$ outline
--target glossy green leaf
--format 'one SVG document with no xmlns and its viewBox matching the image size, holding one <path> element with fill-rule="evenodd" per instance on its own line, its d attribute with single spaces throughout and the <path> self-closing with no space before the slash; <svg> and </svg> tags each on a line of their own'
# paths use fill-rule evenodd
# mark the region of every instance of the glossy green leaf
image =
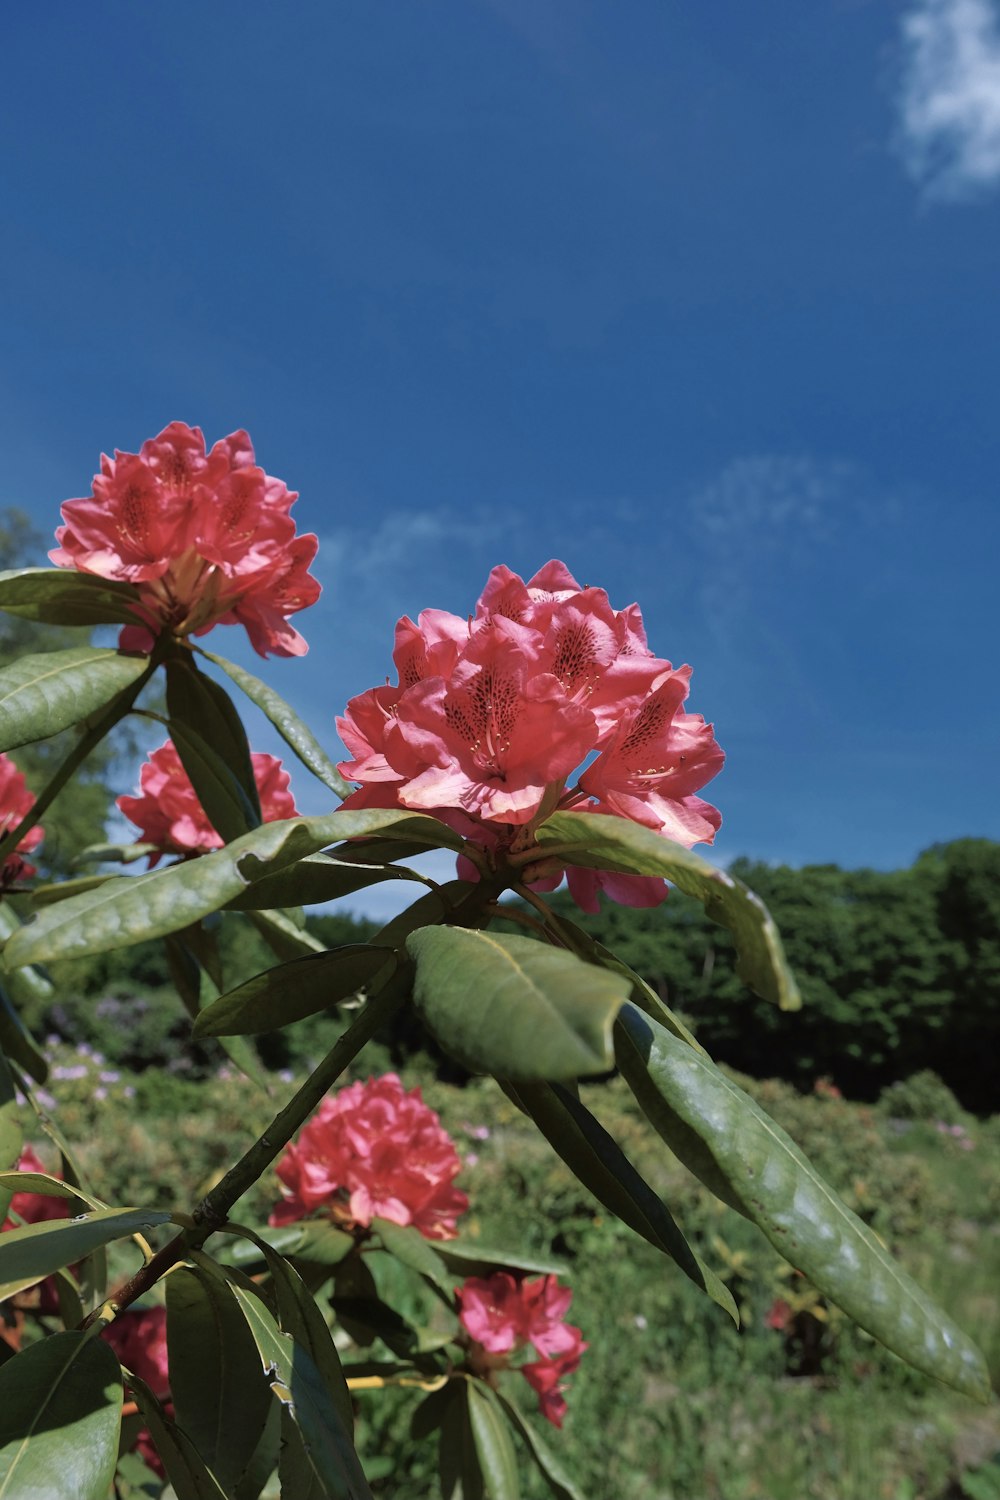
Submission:
<svg viewBox="0 0 1000 1500">
<path fill-rule="evenodd" d="M 731 1293 L 714 1272 L 693 1251 L 666 1206 L 631 1163 L 616 1142 L 578 1098 L 557 1084 L 518 1084 L 511 1093 L 576 1177 L 607 1209 L 655 1247 L 668 1255 L 690 1280 L 714 1300 L 739 1326 L 739 1315 Z"/>
<path fill-rule="evenodd" d="M 130 1371 L 126 1371 L 126 1377 L 177 1500 L 228 1500 L 226 1493 L 199 1454 L 190 1437 L 166 1412 L 146 1383 Z"/>
<path fill-rule="evenodd" d="M 264 1257 L 259 1245 L 266 1244 L 274 1252 L 319 1266 L 334 1266 L 344 1260 L 355 1249 L 355 1241 L 352 1235 L 338 1228 L 327 1219 L 303 1220 L 281 1227 L 269 1226 L 252 1231 L 253 1242 L 239 1242 L 228 1247 L 218 1257 L 233 1266 L 248 1267 L 259 1265 Z"/>
<path fill-rule="evenodd" d="M 121 692 L 134 684 L 149 666 L 145 657 L 123 655 L 114 650 L 87 646 L 23 656 L 0 671 L 0 752 L 47 738 L 80 723 L 109 703 Z"/>
<path fill-rule="evenodd" d="M 310 1471 L 322 1494 L 332 1500 L 373 1500 L 359 1461 L 321 1376 L 307 1351 L 281 1330 L 258 1296 L 235 1286 L 232 1293 L 241 1306 L 254 1339 L 264 1372 L 275 1396 L 292 1418 L 301 1436 Z"/>
<path fill-rule="evenodd" d="M 303 957 L 327 953 L 327 946 L 304 927 L 299 925 L 286 910 L 277 909 L 249 910 L 247 918 L 260 934 L 268 946 L 281 963 L 286 963 Z"/>
<path fill-rule="evenodd" d="M 95 874 L 66 879 L 51 883 L 39 885 L 32 890 L 31 897 L 33 905 L 37 908 L 43 907 L 96 888 L 112 877 L 110 874 Z"/>
<path fill-rule="evenodd" d="M 497 1270 L 515 1270 L 537 1275 L 568 1276 L 568 1264 L 553 1257 L 529 1255 L 518 1251 L 511 1251 L 472 1239 L 457 1239 L 435 1243 L 435 1253 L 457 1277 L 488 1276 Z"/>
<path fill-rule="evenodd" d="M 93 1197 L 77 1186 L 43 1172 L 11 1171 L 0 1171 L 0 1187 L 14 1192 L 26 1191 L 43 1196 L 49 1196 L 67 1200 L 82 1200 L 95 1209 L 104 1209 L 108 1206 L 100 1200 Z"/>
<path fill-rule="evenodd" d="M 371 1228 L 378 1234 L 385 1250 L 397 1260 L 423 1276 L 450 1299 L 454 1291 L 454 1282 L 443 1259 L 419 1230 L 412 1226 L 405 1226 L 377 1217 L 372 1220 Z"/>
<path fill-rule="evenodd" d="M 39 913 L 10 938 L 3 956 L 7 968 L 56 957 L 79 957 L 112 950 L 181 929 L 234 901 L 251 882 L 273 874 L 345 837 L 363 837 L 387 828 L 417 847 L 458 846 L 462 842 L 437 820 L 405 811 L 376 809 L 270 822 L 217 851 L 142 875 L 115 877 L 96 891 L 86 892 Z"/>
<path fill-rule="evenodd" d="M 172 1216 L 166 1212 L 131 1208 L 113 1208 L 88 1213 L 73 1219 L 37 1223 L 4 1233 L 0 1238 L 0 1300 L 35 1284 L 56 1270 L 79 1261 L 98 1247 L 169 1222 Z"/>
<path fill-rule="evenodd" d="M 709 1061 L 629 1005 L 622 1011 L 616 1040 L 623 1072 L 654 1127 L 664 1104 L 702 1138 L 717 1167 L 744 1207 L 779 1252 L 862 1327 L 914 1367 L 979 1400 L 989 1399 L 989 1375 L 980 1350 L 894 1261 L 872 1231 L 847 1208 L 786 1134 L 751 1099 Z"/>
<path fill-rule="evenodd" d="M 134 623 L 136 619 L 135 607 L 139 598 L 138 590 L 130 584 L 68 569 L 50 568 L 25 568 L 0 573 L 0 610 L 20 618 L 68 626 L 125 623 Z"/>
<path fill-rule="evenodd" d="M 204 1462 L 226 1492 L 230 1492 L 251 1462 L 271 1404 L 270 1392 L 255 1357 L 255 1345 L 239 1304 L 223 1274 L 206 1274 L 199 1263 L 197 1270 L 179 1266 L 166 1279 L 167 1332 L 171 1389 L 178 1425 L 188 1434 Z"/>
<path fill-rule="evenodd" d="M 778 1004 L 783 1009 L 798 1009 L 802 1001 L 784 955 L 779 933 L 763 902 L 736 878 L 657 833 L 627 819 L 600 814 L 557 812 L 541 825 L 536 836 L 545 853 L 565 858 L 565 864 L 666 878 L 684 892 L 702 902 L 709 917 L 732 932 L 736 946 L 738 975 L 759 995 Z"/>
<path fill-rule="evenodd" d="M 507 1419 L 493 1392 L 484 1383 L 469 1380 L 466 1384 L 468 1408 L 473 1439 L 490 1500 L 521 1500 L 516 1459 Z"/>
<path fill-rule="evenodd" d="M 419 1012 L 444 1049 L 471 1070 L 518 1079 L 572 1079 L 612 1068 L 611 1025 L 632 987 L 620 976 L 584 962 L 565 951 L 531 939 L 448 927 L 419 929 L 407 939 L 407 948 L 417 964 L 413 995 Z"/>
<path fill-rule="evenodd" d="M 0 988 L 0 1050 L 37 1082 L 44 1083 L 48 1074 L 48 1065 L 33 1037 L 24 1025 L 20 1017 L 10 1004 L 4 991 Z M 14 989 L 20 988 L 16 981 L 33 975 L 37 972 L 28 968 L 5 976 L 5 983 L 15 979 Z"/>
<path fill-rule="evenodd" d="M 119 1363 L 107 1342 L 79 1332 L 57 1333 L 30 1346 L 0 1367 L 0 1500 L 107 1500 L 117 1460 L 122 1404 L 122 1384 Z"/>
<path fill-rule="evenodd" d="M 497 1398 L 513 1424 L 524 1440 L 539 1470 L 556 1500 L 587 1500 L 563 1465 L 561 1460 L 541 1437 L 539 1433 L 513 1402 L 498 1391 Z"/>
<path fill-rule="evenodd" d="M 352 862 L 342 862 L 320 853 L 300 861 L 289 869 L 258 881 L 244 890 L 230 905 L 230 909 L 243 910 L 267 909 L 285 905 L 306 906 L 334 900 L 390 879 L 401 879 L 426 883 L 421 876 L 404 867 L 369 865 Z"/>
<path fill-rule="evenodd" d="M 223 756 L 196 731 L 182 721 L 169 720 L 169 732 L 198 800 L 217 833 L 227 842 L 238 838 L 260 825 L 259 816 L 238 779 Z"/>
<path fill-rule="evenodd" d="M 262 821 L 259 794 L 251 758 L 251 753 L 244 726 L 234 705 L 223 687 L 199 669 L 193 656 L 176 656 L 166 662 L 166 696 L 168 717 L 172 725 L 181 724 L 195 731 L 220 757 L 240 787 L 251 810 L 250 827 L 257 826 Z"/>
<path fill-rule="evenodd" d="M 105 843 L 88 846 L 73 858 L 72 865 L 77 866 L 82 864 L 99 862 L 129 864 L 149 855 L 159 853 L 158 845 L 140 842 L 128 844 Z"/>
<path fill-rule="evenodd" d="M 356 944 L 298 959 L 257 975 L 203 1009 L 194 1024 L 195 1037 L 215 1036 L 254 1035 L 277 1030 L 353 996 L 384 970 L 394 966 L 395 960 L 383 949 L 361 944 Z"/>
<path fill-rule="evenodd" d="M 20 1155 L 23 1143 L 23 1132 L 14 1083 L 5 1055 L 0 1048 L 0 1165 L 4 1170 L 15 1167 Z M 12 1191 L 0 1184 L 0 1225 L 5 1221 L 12 1195 Z"/>
<path fill-rule="evenodd" d="M 265 715 L 304 765 L 321 781 L 340 798 L 346 797 L 352 788 L 339 772 L 314 735 L 284 699 L 270 687 L 248 671 L 215 654 L 205 651 L 204 655 L 223 670 Z"/>
<path fill-rule="evenodd" d="M 484 1500 L 485 1493 L 483 1476 L 472 1431 L 467 1394 L 462 1388 L 463 1382 L 454 1380 L 455 1398 L 444 1410 L 440 1426 L 439 1445 L 439 1475 L 442 1500 Z"/>
</svg>

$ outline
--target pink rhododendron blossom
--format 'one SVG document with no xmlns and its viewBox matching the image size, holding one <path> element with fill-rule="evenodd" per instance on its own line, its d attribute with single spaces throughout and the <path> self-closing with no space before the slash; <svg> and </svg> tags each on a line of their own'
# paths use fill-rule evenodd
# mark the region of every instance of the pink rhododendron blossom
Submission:
<svg viewBox="0 0 1000 1500">
<path fill-rule="evenodd" d="M 577 1369 L 582 1352 L 589 1346 L 582 1340 L 581 1330 L 563 1321 L 573 1296 L 570 1288 L 560 1287 L 554 1274 L 531 1280 L 519 1280 L 507 1272 L 497 1272 L 487 1278 L 467 1278 L 458 1292 L 461 1322 L 472 1341 L 470 1361 L 474 1369 L 487 1376 L 508 1363 L 505 1357 L 531 1344 L 541 1359 L 522 1364 L 519 1369 L 536 1391 L 542 1413 L 557 1426 L 561 1426 L 566 1409 L 561 1381 Z"/>
<path fill-rule="evenodd" d="M 28 789 L 23 775 L 6 755 L 0 753 L 0 837 L 4 836 L 18 825 L 35 804 L 35 797 Z M 0 870 L 0 891 L 23 879 L 36 874 L 36 868 L 21 857 L 32 851 L 44 840 L 44 830 L 36 825 L 18 842 L 16 851 L 8 854 Z"/>
<path fill-rule="evenodd" d="M 67 1217 L 69 1204 L 67 1199 L 27 1190 L 13 1193 L 7 1217 L 2 1226 L 3 1231 L 18 1227 L 18 1219 L 26 1224 L 33 1224 Z M 51 1174 L 30 1145 L 25 1145 L 15 1168 L 22 1172 Z"/>
<path fill-rule="evenodd" d="M 119 640 L 122 648 L 149 652 L 158 633 L 167 631 L 176 636 L 203 635 L 216 624 L 243 624 L 259 655 L 302 656 L 308 646 L 286 617 L 316 602 L 321 586 L 307 572 L 319 545 L 314 535 L 297 536 L 289 510 L 298 496 L 256 464 L 248 434 L 239 430 L 207 450 L 202 431 L 174 421 L 136 454 L 116 452 L 113 460 L 104 455 L 90 496 L 65 502 L 51 560 L 59 566 L 135 584 L 140 594 L 140 613 L 146 624 L 126 627 Z"/>
<path fill-rule="evenodd" d="M 695 794 L 720 770 L 724 758 L 709 724 L 684 710 L 691 673 L 651 654 L 638 605 L 615 611 L 603 589 L 580 587 L 562 562 L 551 561 L 526 583 L 504 565 L 494 569 L 469 620 L 432 609 L 397 624 L 394 653 L 398 683 L 372 689 L 350 701 L 338 727 L 351 756 L 339 769 L 359 786 L 343 805 L 349 808 L 401 807 L 432 814 L 485 852 L 496 865 L 514 856 L 526 883 L 539 890 L 554 889 L 565 872 L 573 898 L 587 911 L 597 911 L 600 891 L 624 905 L 653 906 L 666 897 L 663 879 L 575 868 L 565 871 L 542 854 L 532 862 L 533 829 L 557 808 L 626 817 L 686 847 L 713 840 L 722 820 L 717 810 Z M 462 878 L 478 878 L 474 862 L 461 859 Z"/>
<path fill-rule="evenodd" d="M 193 855 L 221 848 L 223 841 L 205 814 L 173 742 L 168 742 L 151 752 L 140 770 L 140 796 L 119 796 L 116 804 L 123 814 L 139 828 L 143 841 L 155 845 L 159 852 L 150 856 L 150 865 L 156 864 L 161 854 Z M 289 786 L 290 779 L 280 760 L 266 753 L 253 752 L 251 760 L 264 822 L 295 817 L 297 812 Z"/>
<path fill-rule="evenodd" d="M 452 1185 L 462 1163 L 437 1114 L 423 1102 L 420 1089 L 405 1090 L 398 1076 L 391 1073 L 351 1085 L 323 1101 L 315 1117 L 302 1129 L 297 1142 L 288 1146 L 276 1169 L 285 1195 L 270 1215 L 270 1224 L 287 1224 L 321 1210 L 346 1228 L 367 1227 L 377 1216 L 401 1225 L 413 1225 L 430 1240 L 454 1238 L 457 1218 L 468 1209 L 467 1195 Z"/>
<path fill-rule="evenodd" d="M 158 1399 L 165 1400 L 170 1394 L 166 1321 L 166 1309 L 160 1305 L 145 1309 L 126 1309 L 102 1331 L 102 1337 L 111 1345 L 122 1364 L 147 1384 Z"/>
</svg>

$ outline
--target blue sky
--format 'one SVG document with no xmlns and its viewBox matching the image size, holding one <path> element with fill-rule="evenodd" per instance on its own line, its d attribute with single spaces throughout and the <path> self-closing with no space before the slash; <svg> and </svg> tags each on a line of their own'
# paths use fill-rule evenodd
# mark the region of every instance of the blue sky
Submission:
<svg viewBox="0 0 1000 1500">
<path fill-rule="evenodd" d="M 466 614 L 495 561 L 527 574 L 555 554 L 620 605 L 639 599 L 656 653 L 694 665 L 693 707 L 713 720 L 730 760 L 709 794 L 725 813 L 718 855 L 894 867 L 938 839 L 1000 833 L 996 645 L 998 364 L 1000 356 L 1000 15 L 995 0 L 766 0 L 698 7 L 644 0 L 625 7 L 574 0 L 448 0 L 146 6 L 50 2 L 6 14 L 0 209 L 0 371 L 6 476 L 0 502 L 25 506 L 47 534 L 63 499 L 86 493 L 101 450 L 133 449 L 175 417 L 203 426 L 209 440 L 246 426 L 264 467 L 300 491 L 298 527 L 319 532 L 322 602 L 295 620 L 312 645 L 306 660 L 263 668 L 332 748 L 345 699 L 386 676 L 395 617 L 431 604 Z M 292 782 L 307 810 L 321 810 L 325 794 L 302 773 Z M 253 665 L 236 631 L 219 630 L 210 644 Z M 255 724 L 260 749 L 278 746 Z"/>
</svg>

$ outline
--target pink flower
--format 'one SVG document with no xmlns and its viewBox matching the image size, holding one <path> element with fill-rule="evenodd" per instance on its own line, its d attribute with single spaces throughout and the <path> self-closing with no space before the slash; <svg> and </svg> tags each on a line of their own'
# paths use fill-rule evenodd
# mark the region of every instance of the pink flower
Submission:
<svg viewBox="0 0 1000 1500">
<path fill-rule="evenodd" d="M 6 755 L 0 753 L 0 838 L 17 826 L 34 805 L 35 797 L 28 789 L 23 775 Z M 8 855 L 0 870 L 0 892 L 22 879 L 33 876 L 37 869 L 22 858 L 22 854 L 32 852 L 44 839 L 44 830 L 36 825 L 18 842 L 16 851 Z"/>
<path fill-rule="evenodd" d="M 582 1352 L 587 1348 L 579 1329 L 563 1321 L 573 1295 L 569 1288 L 560 1287 L 554 1274 L 531 1280 L 518 1280 L 508 1272 L 496 1272 L 488 1278 L 467 1278 L 458 1292 L 461 1323 L 473 1341 L 470 1357 L 472 1367 L 485 1375 L 507 1364 L 506 1356 L 530 1344 L 542 1358 L 520 1365 L 520 1371 L 538 1393 L 541 1412 L 557 1426 L 561 1426 L 566 1407 L 561 1381 L 578 1368 Z"/>
<path fill-rule="evenodd" d="M 676 669 L 650 652 L 638 605 L 616 612 L 602 589 L 581 588 L 563 564 L 553 560 L 527 583 L 503 565 L 494 569 L 469 621 L 441 611 L 423 611 L 416 623 L 405 617 L 397 625 L 394 657 L 399 681 L 353 698 L 337 726 L 353 758 L 339 767 L 359 787 L 344 803 L 348 808 L 405 807 L 432 814 L 483 850 L 496 865 L 514 855 L 526 882 L 540 890 L 554 889 L 564 872 L 541 854 L 532 862 L 533 828 L 557 807 L 627 817 L 686 847 L 713 840 L 722 819 L 716 809 L 693 794 L 720 770 L 724 758 L 705 719 L 683 712 L 691 668 Z M 572 897 L 587 911 L 597 911 L 600 891 L 628 906 L 656 906 L 668 893 L 664 880 L 573 868 L 566 872 Z M 462 878 L 476 878 L 473 862 L 461 860 Z M 582 765 L 586 767 L 574 788 L 567 784 Z"/>
<path fill-rule="evenodd" d="M 150 865 L 156 864 L 161 854 L 189 855 L 203 853 L 222 847 L 223 841 L 205 814 L 173 742 L 169 741 L 151 753 L 140 771 L 140 796 L 120 796 L 116 806 L 139 828 L 143 841 L 156 845 L 159 852 L 150 856 Z M 269 754 L 253 752 L 251 760 L 260 800 L 262 817 L 265 822 L 294 817 L 297 811 L 289 787 L 290 778 L 279 760 Z"/>
<path fill-rule="evenodd" d="M 467 1196 L 451 1184 L 462 1166 L 458 1154 L 438 1115 L 423 1102 L 419 1087 L 407 1092 L 393 1073 L 350 1085 L 323 1101 L 316 1116 L 302 1130 L 297 1142 L 288 1146 L 276 1169 L 285 1194 L 268 1219 L 271 1224 L 287 1224 L 321 1210 L 346 1228 L 367 1227 L 378 1216 L 400 1225 L 414 1225 L 427 1239 L 450 1239 L 456 1235 L 456 1219 L 469 1208 Z"/>
<path fill-rule="evenodd" d="M 170 1395 L 166 1322 L 166 1309 L 160 1305 L 145 1309 L 127 1309 L 102 1331 L 102 1336 L 113 1348 L 121 1363 L 147 1384 L 159 1400 L 168 1399 Z"/>
<path fill-rule="evenodd" d="M 2 1226 L 3 1231 L 18 1227 L 16 1216 L 27 1225 L 66 1217 L 68 1212 L 68 1199 L 27 1191 L 13 1193 L 7 1217 Z M 17 1163 L 17 1171 L 52 1175 L 30 1145 L 25 1145 Z"/>
<path fill-rule="evenodd" d="M 314 535 L 297 536 L 289 510 L 298 496 L 256 465 L 248 434 L 240 430 L 217 442 L 208 453 L 201 430 L 175 421 L 134 454 L 116 451 L 114 460 L 104 456 L 90 496 L 65 502 L 51 560 L 59 566 L 133 583 L 139 589 L 143 624 L 124 628 L 119 643 L 125 649 L 150 651 L 157 634 L 165 630 L 176 636 L 203 635 L 216 624 L 243 624 L 259 655 L 302 656 L 308 646 L 286 617 L 316 602 L 321 587 L 307 572 L 319 545 Z"/>
</svg>

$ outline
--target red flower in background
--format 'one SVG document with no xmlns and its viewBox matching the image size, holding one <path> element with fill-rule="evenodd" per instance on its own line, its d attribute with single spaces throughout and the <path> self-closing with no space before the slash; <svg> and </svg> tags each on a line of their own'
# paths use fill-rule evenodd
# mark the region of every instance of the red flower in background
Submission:
<svg viewBox="0 0 1000 1500">
<path fill-rule="evenodd" d="M 154 1395 L 162 1402 L 168 1418 L 173 1416 L 169 1379 L 166 1310 L 160 1305 L 145 1309 L 130 1308 L 121 1313 L 100 1334 L 112 1348 L 123 1366 L 148 1385 Z M 144 1426 L 138 1433 L 132 1446 L 148 1466 L 161 1477 L 165 1478 L 165 1470 L 148 1429 Z"/>
<path fill-rule="evenodd" d="M 173 742 L 169 741 L 151 753 L 140 771 L 140 796 L 119 796 L 116 804 L 125 816 L 139 828 L 143 841 L 155 845 L 160 852 L 149 857 L 152 866 L 162 854 L 192 855 L 218 849 L 224 842 L 205 814 Z M 289 786 L 290 779 L 280 760 L 268 754 L 254 752 L 251 760 L 260 800 L 262 817 L 265 822 L 294 817 L 297 811 Z"/>
<path fill-rule="evenodd" d="M 419 1087 L 406 1092 L 398 1076 L 392 1073 L 351 1085 L 323 1101 L 315 1117 L 302 1129 L 297 1142 L 289 1145 L 276 1168 L 285 1196 L 268 1218 L 272 1225 L 288 1224 L 321 1210 L 346 1228 L 368 1226 L 377 1217 L 415 1227 L 428 1239 L 448 1240 L 456 1235 L 456 1219 L 469 1208 L 466 1195 L 452 1185 L 462 1163 L 437 1114 L 423 1102 Z"/>
<path fill-rule="evenodd" d="M 506 1356 L 530 1344 L 542 1358 L 520 1365 L 520 1371 L 538 1395 L 541 1414 L 560 1428 L 567 1408 L 562 1381 L 578 1368 L 581 1356 L 586 1347 L 580 1329 L 563 1321 L 572 1299 L 572 1289 L 560 1287 L 554 1274 L 531 1280 L 518 1280 L 507 1272 L 496 1272 L 488 1278 L 467 1278 L 459 1290 L 460 1320 L 473 1341 L 471 1363 L 486 1374 L 507 1364 Z"/>
<path fill-rule="evenodd" d="M 13 1230 L 24 1225 L 46 1222 L 69 1217 L 69 1201 L 63 1198 L 27 1190 L 13 1193 L 6 1219 L 0 1227 L 0 1232 Z M 59 1308 L 59 1299 L 56 1276 L 48 1276 L 37 1286 L 38 1310 L 46 1314 L 55 1314 Z M 25 1145 L 18 1160 L 16 1170 L 28 1173 L 44 1173 L 51 1176 L 47 1168 L 30 1145 Z M 32 1289 L 28 1289 L 26 1296 L 32 1295 Z"/>
<path fill-rule="evenodd" d="M 470 621 L 439 611 L 424 611 L 416 623 L 405 617 L 397 624 L 394 657 L 399 683 L 370 690 L 351 701 L 337 726 L 353 758 L 339 768 L 359 785 L 344 807 L 404 807 L 431 813 L 486 850 L 522 852 L 531 846 L 531 825 L 558 808 L 615 815 L 636 821 L 684 847 L 713 840 L 722 819 L 716 809 L 694 794 L 721 769 L 724 758 L 709 724 L 684 710 L 691 668 L 675 668 L 649 651 L 639 608 L 613 610 L 603 589 L 581 588 L 562 563 L 553 560 L 526 583 L 505 567 L 494 568 Z M 625 905 L 652 906 L 666 898 L 666 882 L 658 878 L 570 868 L 566 873 L 573 898 L 587 911 L 597 911 L 600 890 Z M 554 889 L 564 872 L 538 871 L 536 889 Z M 567 779 L 592 756 L 577 785 L 567 791 Z M 461 873 L 475 876 L 466 860 Z"/>
<path fill-rule="evenodd" d="M 315 535 L 298 536 L 289 510 L 298 496 L 256 464 L 248 434 L 236 431 L 207 450 L 202 431 L 175 421 L 134 454 L 116 451 L 113 460 L 104 455 L 90 496 L 65 502 L 51 560 L 59 566 L 132 583 L 139 589 L 144 626 L 127 626 L 119 639 L 123 648 L 148 652 L 161 630 L 178 636 L 203 635 L 216 624 L 243 624 L 259 655 L 300 656 L 308 646 L 286 617 L 316 602 L 321 586 L 307 572 L 319 546 Z"/>
<path fill-rule="evenodd" d="M 28 789 L 23 775 L 6 755 L 0 753 L 0 838 L 17 826 L 34 805 L 35 797 Z M 37 848 L 44 838 L 44 830 L 36 825 L 18 842 L 16 851 L 7 856 L 0 870 L 0 890 L 6 889 L 21 879 L 34 876 L 36 868 L 21 857 Z"/>
</svg>

